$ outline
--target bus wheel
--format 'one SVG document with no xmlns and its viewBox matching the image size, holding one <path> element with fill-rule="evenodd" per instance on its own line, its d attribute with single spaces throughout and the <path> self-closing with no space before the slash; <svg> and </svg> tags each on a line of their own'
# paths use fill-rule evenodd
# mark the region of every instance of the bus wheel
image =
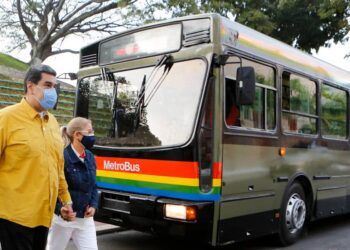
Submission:
<svg viewBox="0 0 350 250">
<path fill-rule="evenodd" d="M 285 246 L 292 244 L 298 240 L 301 236 L 304 230 L 306 224 L 307 212 L 307 205 L 305 199 L 305 194 L 303 189 L 300 183 L 294 182 L 287 191 L 282 203 L 281 214 L 280 226 L 279 237 L 281 244 Z"/>
</svg>

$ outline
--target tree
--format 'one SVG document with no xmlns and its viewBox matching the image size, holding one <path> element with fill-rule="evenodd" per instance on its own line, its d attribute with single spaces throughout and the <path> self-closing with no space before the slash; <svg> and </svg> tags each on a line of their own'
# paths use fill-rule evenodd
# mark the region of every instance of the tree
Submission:
<svg viewBox="0 0 350 250">
<path fill-rule="evenodd" d="M 31 64 L 38 64 L 50 56 L 67 52 L 79 53 L 68 49 L 63 50 L 59 49 L 55 49 L 54 45 L 59 44 L 67 37 L 73 34 L 86 34 L 92 31 L 112 33 L 116 31 L 116 28 L 127 25 L 126 21 L 121 14 L 116 16 L 115 12 L 133 4 L 137 0 L 122 0 L 118 1 L 114 0 L 41 0 L 7 0 L 1 1 L 0 10 L 0 30 L 3 36 L 9 37 L 14 45 L 9 49 L 24 48 L 30 43 L 31 49 Z M 119 16 L 119 19 L 114 18 Z"/>
<path fill-rule="evenodd" d="M 136 26 L 140 24 L 155 21 L 159 13 L 174 17 L 200 13 L 215 12 L 227 17 L 235 17 L 236 21 L 241 23 L 307 52 L 313 49 L 317 50 L 322 46 L 330 46 L 332 40 L 336 43 L 346 41 L 346 36 L 350 29 L 349 21 L 350 11 L 350 0 L 234 0 L 149 0 L 145 1 L 127 0 L 2 0 L 0 6 L 0 30 L 2 35 L 11 39 L 13 45 L 10 49 L 23 48 L 30 43 L 31 49 L 31 64 L 36 64 L 55 54 L 75 51 L 59 49 L 59 43 L 72 34 L 89 34 L 93 31 L 115 33 L 117 28 L 121 27 Z"/>
<path fill-rule="evenodd" d="M 317 51 L 322 46 L 330 46 L 332 39 L 335 43 L 347 41 L 346 35 L 349 33 L 350 28 L 349 24 L 350 10 L 350 0 L 260 0 L 262 1 L 251 0 L 161 0 L 161 3 L 155 0 L 158 4 L 158 9 L 164 9 L 174 17 L 179 16 L 209 12 L 217 12 L 224 16 L 234 16 L 236 21 L 289 44 L 304 51 L 309 52 L 313 49 Z"/>
</svg>

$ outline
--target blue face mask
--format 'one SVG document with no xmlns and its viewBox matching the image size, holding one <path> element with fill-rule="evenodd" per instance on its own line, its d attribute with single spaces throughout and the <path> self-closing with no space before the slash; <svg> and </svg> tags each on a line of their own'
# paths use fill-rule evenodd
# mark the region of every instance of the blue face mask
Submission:
<svg viewBox="0 0 350 250">
<path fill-rule="evenodd" d="M 54 107 L 57 101 L 57 93 L 55 88 L 50 88 L 48 89 L 43 89 L 43 99 L 39 101 L 42 108 L 46 110 L 51 109 Z"/>
<path fill-rule="evenodd" d="M 95 142 L 95 137 L 94 135 L 86 136 L 84 135 L 81 141 L 81 142 L 86 149 L 90 150 L 93 146 Z"/>
</svg>

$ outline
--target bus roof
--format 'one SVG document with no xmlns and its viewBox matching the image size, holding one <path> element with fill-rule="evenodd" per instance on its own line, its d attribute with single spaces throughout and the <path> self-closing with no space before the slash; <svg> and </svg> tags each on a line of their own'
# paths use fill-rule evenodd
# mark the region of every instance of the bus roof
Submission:
<svg viewBox="0 0 350 250">
<path fill-rule="evenodd" d="M 243 25 L 229 20 L 225 18 L 221 17 L 222 22 L 221 33 L 222 37 L 226 35 L 227 29 L 231 29 L 239 33 L 237 42 L 231 46 L 241 51 L 246 52 L 256 57 L 264 58 L 276 63 L 284 66 L 296 71 L 305 73 L 314 77 L 327 81 L 341 85 L 346 88 L 350 88 L 350 72 L 347 71 L 314 57 L 311 55 L 282 42 Z"/>
<path fill-rule="evenodd" d="M 264 59 L 274 63 L 276 63 L 295 71 L 303 73 L 315 78 L 319 78 L 325 81 L 341 85 L 346 88 L 350 89 L 350 72 L 347 71 L 328 63 L 278 40 L 261 33 L 248 27 L 214 13 L 209 13 L 182 17 L 145 25 L 141 27 L 121 32 L 115 35 L 114 36 L 119 36 L 124 33 L 128 33 L 141 28 L 145 28 L 178 21 L 208 18 L 213 20 L 214 25 L 219 25 L 220 31 L 215 34 L 220 34 L 221 42 L 229 48 L 250 54 L 251 56 Z M 238 40 L 229 44 L 224 42 L 231 39 L 225 39 L 226 36 L 230 36 L 233 32 L 238 33 Z M 109 39 L 113 36 L 109 36 L 82 48 L 83 49 Z"/>
</svg>

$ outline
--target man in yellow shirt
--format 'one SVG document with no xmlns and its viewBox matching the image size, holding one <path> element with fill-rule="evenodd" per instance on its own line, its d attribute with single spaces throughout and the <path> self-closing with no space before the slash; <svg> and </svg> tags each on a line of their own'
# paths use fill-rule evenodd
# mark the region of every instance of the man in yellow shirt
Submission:
<svg viewBox="0 0 350 250">
<path fill-rule="evenodd" d="M 55 89 L 56 81 L 56 72 L 50 67 L 46 65 L 38 65 L 30 68 L 27 73 L 24 82 L 25 97 L 19 103 L 0 110 L 0 239 L 2 250 L 18 249 L 45 250 L 47 236 L 55 208 L 57 196 L 66 206 L 61 209 L 61 216 L 67 220 L 73 220 L 75 216 L 71 208 L 71 200 L 64 175 L 63 141 L 59 133 L 59 126 L 54 116 L 46 110 L 53 108 L 57 101 L 57 94 Z"/>
</svg>

